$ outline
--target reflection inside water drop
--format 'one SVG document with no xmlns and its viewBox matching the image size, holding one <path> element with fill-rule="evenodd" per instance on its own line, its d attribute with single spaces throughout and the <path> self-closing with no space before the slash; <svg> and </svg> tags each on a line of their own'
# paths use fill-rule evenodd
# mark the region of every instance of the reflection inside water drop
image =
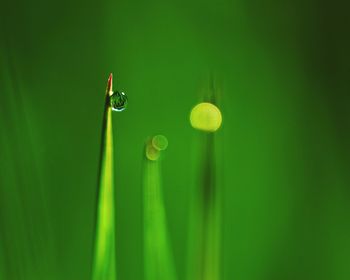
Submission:
<svg viewBox="0 0 350 280">
<path fill-rule="evenodd" d="M 110 97 L 110 105 L 113 111 L 117 111 L 119 112 L 125 110 L 125 109 L 127 105 L 127 97 L 125 93 L 123 92 L 115 91 Z"/>
</svg>

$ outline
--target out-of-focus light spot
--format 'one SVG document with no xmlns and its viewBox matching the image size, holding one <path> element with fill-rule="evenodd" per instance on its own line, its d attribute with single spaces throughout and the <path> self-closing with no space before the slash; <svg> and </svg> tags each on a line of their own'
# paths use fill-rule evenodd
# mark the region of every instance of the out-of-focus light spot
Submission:
<svg viewBox="0 0 350 280">
<path fill-rule="evenodd" d="M 157 135 L 152 138 L 152 146 L 156 149 L 160 151 L 161 151 L 166 149 L 168 145 L 168 141 L 166 137 L 162 135 Z"/>
<path fill-rule="evenodd" d="M 150 161 L 155 161 L 159 159 L 160 155 L 161 152 L 155 148 L 152 144 L 148 143 L 147 142 L 146 149 L 146 155 L 147 159 L 152 160 Z"/>
<path fill-rule="evenodd" d="M 203 102 L 196 105 L 192 110 L 190 114 L 190 122 L 192 126 L 196 129 L 208 132 L 214 132 L 220 128 L 222 121 L 222 116 L 220 110 L 214 105 L 210 103 Z"/>
</svg>

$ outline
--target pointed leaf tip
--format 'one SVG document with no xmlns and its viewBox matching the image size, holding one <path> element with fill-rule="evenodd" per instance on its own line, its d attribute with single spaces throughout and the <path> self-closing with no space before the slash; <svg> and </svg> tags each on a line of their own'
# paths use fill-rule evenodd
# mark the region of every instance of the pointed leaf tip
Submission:
<svg viewBox="0 0 350 280">
<path fill-rule="evenodd" d="M 107 93 L 111 91 L 112 91 L 113 83 L 113 75 L 114 74 L 110 73 L 107 84 Z"/>
</svg>

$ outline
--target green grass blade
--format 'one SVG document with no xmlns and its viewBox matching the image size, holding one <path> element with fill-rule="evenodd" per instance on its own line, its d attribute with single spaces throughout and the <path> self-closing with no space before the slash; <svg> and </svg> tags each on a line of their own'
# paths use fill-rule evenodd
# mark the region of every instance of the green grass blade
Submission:
<svg viewBox="0 0 350 280">
<path fill-rule="evenodd" d="M 160 162 L 155 154 L 148 153 L 149 159 L 146 159 L 145 165 L 144 184 L 144 264 L 145 280 L 175 280 L 176 278 L 172 254 L 167 230 L 166 219 L 166 215 L 163 201 L 161 179 Z M 156 153 L 160 153 L 160 151 L 153 150 Z"/>
<path fill-rule="evenodd" d="M 107 89 L 105 108 L 104 115 L 102 133 L 100 168 L 99 183 L 96 225 L 95 248 L 93 265 L 92 280 L 116 280 L 116 263 L 115 240 L 115 224 L 114 220 L 115 210 L 114 200 L 113 151 L 112 111 L 109 105 L 109 93 L 111 88 L 111 84 Z M 111 76 L 109 81 L 111 82 Z"/>
<path fill-rule="evenodd" d="M 192 199 L 192 209 L 190 217 L 189 231 L 188 260 L 188 280 L 220 280 L 221 276 L 220 259 L 221 250 L 220 246 L 221 242 L 221 197 L 220 190 L 216 174 L 215 132 L 220 128 L 222 121 L 222 115 L 220 110 L 216 105 L 220 92 L 216 85 L 213 75 L 209 81 L 209 86 L 203 90 L 203 98 L 207 102 L 202 102 L 196 105 L 192 110 L 190 116 L 191 125 L 196 129 L 200 131 L 202 149 L 199 157 L 200 161 L 199 180 L 195 187 Z"/>
<path fill-rule="evenodd" d="M 220 191 L 216 183 L 215 168 L 214 134 L 203 134 L 203 148 L 202 157 L 201 176 L 193 197 L 192 206 L 192 210 L 190 218 L 189 249 L 188 272 L 188 280 L 220 280 L 220 218 Z"/>
</svg>

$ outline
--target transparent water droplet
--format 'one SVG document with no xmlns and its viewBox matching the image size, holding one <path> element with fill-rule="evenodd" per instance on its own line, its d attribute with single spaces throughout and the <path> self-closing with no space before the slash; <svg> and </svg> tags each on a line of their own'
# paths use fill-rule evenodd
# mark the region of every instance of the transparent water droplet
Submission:
<svg viewBox="0 0 350 280">
<path fill-rule="evenodd" d="M 115 91 L 110 97 L 110 104 L 113 111 L 117 111 L 119 112 L 125 110 L 127 105 L 127 97 L 125 93 L 123 92 Z"/>
</svg>

